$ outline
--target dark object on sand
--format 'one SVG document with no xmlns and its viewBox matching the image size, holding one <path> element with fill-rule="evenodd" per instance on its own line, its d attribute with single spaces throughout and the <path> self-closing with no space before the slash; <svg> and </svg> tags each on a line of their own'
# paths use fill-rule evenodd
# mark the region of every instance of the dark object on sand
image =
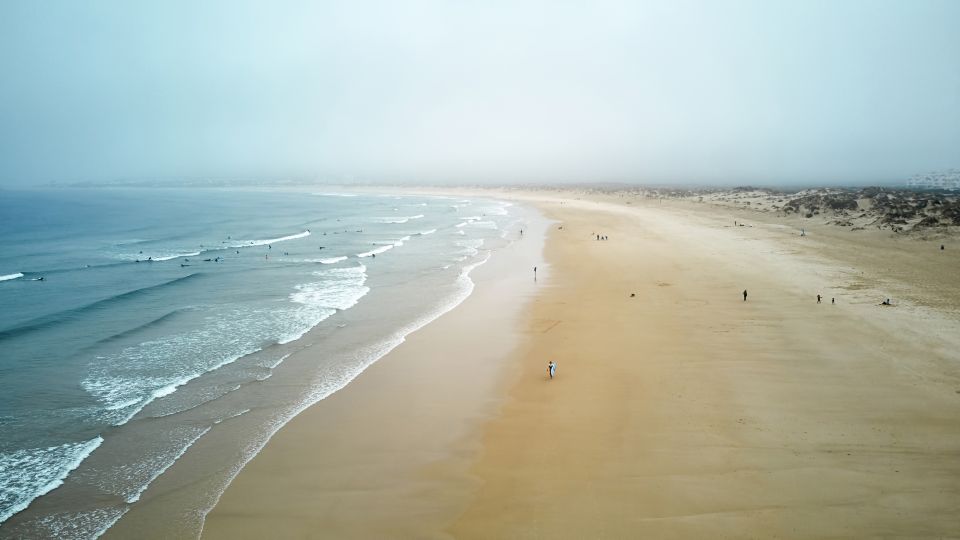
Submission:
<svg viewBox="0 0 960 540">
<path fill-rule="evenodd" d="M 630 296 L 632 298 L 636 296 L 635 293 L 631 293 Z"/>
<path fill-rule="evenodd" d="M 746 301 L 747 299 L 748 293 L 746 289 L 745 289 L 742 294 L 743 294 L 743 300 Z"/>
<path fill-rule="evenodd" d="M 882 302 L 878 305 L 887 306 L 891 306 L 892 304 L 889 298 L 887 298 Z"/>
</svg>

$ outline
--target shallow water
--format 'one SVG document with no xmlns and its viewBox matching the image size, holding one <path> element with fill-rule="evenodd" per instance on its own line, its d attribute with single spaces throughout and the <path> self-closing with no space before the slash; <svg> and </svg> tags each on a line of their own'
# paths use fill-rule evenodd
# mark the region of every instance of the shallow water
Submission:
<svg viewBox="0 0 960 540">
<path fill-rule="evenodd" d="M 405 335 L 470 294 L 468 271 L 501 244 L 517 213 L 505 203 L 417 196 L 316 194 L 276 191 L 144 190 L 68 190 L 0 193 L 0 276 L 0 333 L 0 521 L 3 534 L 96 537 L 137 502 L 146 489 L 186 452 L 222 435 L 227 423 L 245 434 L 248 445 L 232 463 L 235 469 L 283 422 L 305 406 L 343 386 Z M 286 366 L 288 374 L 277 378 L 290 354 L 305 347 L 324 347 L 323 365 Z M 298 388 L 278 403 L 272 387 L 288 375 Z M 312 329 L 313 340 L 299 339 Z"/>
</svg>

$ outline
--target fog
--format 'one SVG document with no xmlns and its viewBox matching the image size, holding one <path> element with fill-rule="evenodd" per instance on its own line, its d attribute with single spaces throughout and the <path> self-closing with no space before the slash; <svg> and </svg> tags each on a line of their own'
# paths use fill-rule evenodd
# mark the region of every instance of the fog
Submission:
<svg viewBox="0 0 960 540">
<path fill-rule="evenodd" d="M 604 182 L 733 184 L 878 183 L 901 181 L 916 173 L 960 166 L 960 1 L 675 1 L 654 2 L 466 2 L 11 1 L 0 3 L 0 187 L 56 182 L 220 178 L 429 183 Z"/>
</svg>

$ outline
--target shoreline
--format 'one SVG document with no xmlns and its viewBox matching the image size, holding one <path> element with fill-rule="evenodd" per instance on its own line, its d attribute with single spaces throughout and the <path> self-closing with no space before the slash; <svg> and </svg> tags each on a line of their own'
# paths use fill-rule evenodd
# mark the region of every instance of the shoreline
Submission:
<svg viewBox="0 0 960 540">
<path fill-rule="evenodd" d="M 474 292 L 455 308 L 415 331 L 345 388 L 292 418 L 232 481 L 204 522 L 203 537 L 257 536 L 266 534 L 309 535 L 320 519 L 328 533 L 340 537 L 407 534 L 417 536 L 431 533 L 419 521 L 426 514 L 433 520 L 449 519 L 458 495 L 448 489 L 451 483 L 468 485 L 467 460 L 477 449 L 476 424 L 493 414 L 508 366 L 502 360 L 517 344 L 514 327 L 522 306 L 549 277 L 549 269 L 539 261 L 547 222 L 534 214 L 524 226 L 524 237 L 494 252 L 488 261 L 470 274 L 476 284 Z M 323 499 L 339 509 L 347 504 L 340 499 L 358 499 L 349 505 L 359 513 L 317 512 L 311 504 Z M 364 515 L 363 507 L 372 501 L 387 509 L 388 517 Z M 439 510 L 431 493 L 441 488 L 446 501 Z M 264 483 L 272 484 L 269 498 L 259 499 Z M 330 430 L 344 437 L 354 446 L 344 448 Z M 439 351 L 447 355 L 447 362 L 437 363 L 434 357 Z M 514 306 L 502 306 L 500 298 L 515 298 Z M 532 281 L 531 266 L 538 266 L 538 281 Z M 485 328 L 474 330 L 479 316 Z M 396 505 L 384 504 L 388 500 L 403 500 Z M 465 499 L 470 490 L 462 490 L 459 498 Z M 437 468 L 439 456 L 446 462 Z M 280 497 L 275 489 L 289 495 Z M 518 265 L 525 270 L 513 272 Z"/>
<path fill-rule="evenodd" d="M 741 229 L 723 225 L 736 212 L 677 203 L 658 209 L 652 201 L 627 203 L 599 195 L 482 192 L 486 196 L 532 203 L 565 228 L 551 231 L 545 256 L 553 271 L 550 283 L 529 303 L 516 327 L 517 346 L 503 351 L 505 375 L 482 400 L 499 404 L 492 415 L 471 416 L 459 446 L 446 438 L 446 451 L 412 459 L 391 442 L 397 437 L 415 446 L 432 441 L 410 441 L 394 427 L 383 438 L 363 431 L 364 421 L 340 435 L 342 448 L 321 452 L 322 460 L 298 448 L 320 437 L 306 419 L 313 411 L 298 415 L 299 433 L 281 432 L 242 473 L 207 518 L 206 537 L 255 536 L 254 531 L 359 537 L 371 535 L 475 538 L 524 535 L 571 537 L 645 534 L 676 537 L 764 535 L 810 536 L 950 533 L 960 471 L 953 458 L 959 435 L 943 428 L 960 413 L 954 386 L 960 387 L 953 336 L 960 323 L 922 288 L 894 310 L 876 307 L 872 297 L 891 287 L 912 288 L 897 265 L 881 268 L 886 239 L 872 237 L 860 251 L 827 233 L 802 246 L 774 220 Z M 400 347 L 356 382 L 391 393 L 414 383 L 390 378 L 403 375 Z M 469 333 L 441 332 L 441 321 L 469 311 L 467 304 L 419 332 L 419 351 L 462 349 Z M 945 306 L 960 295 L 937 263 L 917 279 L 937 283 Z M 547 358 L 558 358 L 558 379 L 547 383 L 543 367 Z M 433 394 L 423 399 L 444 400 L 426 374 L 417 382 Z M 839 305 L 817 305 L 812 297 L 829 289 Z M 314 465 L 308 472 L 284 469 L 293 458 Z M 346 428 L 351 415 L 371 414 L 341 410 L 337 425 Z M 599 228 L 611 236 L 609 242 L 588 239 Z M 926 258 L 922 244 L 899 248 Z M 403 475 L 382 469 L 399 460 Z M 353 402 L 368 410 L 355 384 Z M 738 293 L 745 286 L 752 294 L 745 304 Z"/>
<path fill-rule="evenodd" d="M 403 284 L 402 274 L 374 274 L 375 286 L 369 301 L 340 311 L 332 322 L 314 327 L 298 340 L 273 344 L 230 364 L 230 371 L 206 374 L 217 379 L 211 383 L 205 375 L 177 392 L 186 391 L 188 401 L 207 388 L 223 392 L 213 399 L 180 410 L 161 399 L 145 408 L 138 416 L 109 434 L 107 444 L 89 457 L 75 475 L 68 476 L 65 487 L 35 500 L 31 507 L 2 525 L 11 534 L 32 531 L 54 536 L 70 531 L 77 535 L 120 537 L 146 530 L 177 536 L 198 535 L 201 516 L 233 475 L 292 414 L 335 391 L 346 376 L 353 380 L 355 368 L 365 369 L 404 340 L 406 335 L 434 321 L 468 298 L 474 283 L 470 276 L 487 261 L 490 252 L 509 242 L 503 238 L 504 231 L 491 231 L 485 249 L 478 252 L 473 239 L 442 268 L 447 277 L 430 281 L 438 286 L 425 295 Z M 168 455 L 170 463 L 158 468 L 122 468 L 130 460 L 125 449 L 150 451 L 160 443 L 177 444 L 179 439 L 167 441 L 163 436 L 170 431 L 186 437 L 182 451 Z M 144 476 L 144 487 L 119 495 L 109 481 L 110 475 L 133 474 Z M 98 484 L 89 471 L 107 468 L 106 484 Z M 482 207 L 493 207 L 493 216 L 500 216 L 499 201 L 479 200 Z M 504 215 L 500 228 L 515 218 Z M 226 423 L 215 430 L 203 427 Z M 386 305 L 396 305 L 395 309 L 383 310 Z"/>
<path fill-rule="evenodd" d="M 239 472 L 243 470 L 288 423 L 311 408 L 349 388 L 370 369 L 418 332 L 456 309 L 473 295 L 477 273 L 489 264 L 491 255 L 509 247 L 511 241 L 505 240 L 506 245 L 483 250 L 474 261 L 464 266 L 452 287 L 458 288 L 456 294 L 444 298 L 425 312 L 408 309 L 396 309 L 397 313 L 404 313 L 407 321 L 399 326 L 390 326 L 386 334 L 366 335 L 362 341 L 356 341 L 355 331 L 346 343 L 339 337 L 342 324 L 313 328 L 301 339 L 284 346 L 293 347 L 284 362 L 285 369 L 273 374 L 270 379 L 273 384 L 271 392 L 282 391 L 285 385 L 294 388 L 305 387 L 307 391 L 302 400 L 291 404 L 291 414 L 279 413 L 280 400 L 273 406 L 248 409 L 246 416 L 260 416 L 274 418 L 264 425 L 270 429 L 253 433 L 248 437 L 211 432 L 200 439 L 185 459 L 179 460 L 170 467 L 171 474 L 159 476 L 146 490 L 141 503 L 132 507 L 124 516 L 103 533 L 104 538 L 125 537 L 143 530 L 167 531 L 172 534 L 199 534 L 207 510 L 213 507 Z M 311 382 L 298 378 L 296 374 L 310 372 L 310 363 L 327 362 L 329 354 L 341 358 L 345 353 L 349 358 L 358 355 L 368 359 L 362 362 L 363 367 L 341 386 L 330 388 L 330 382 L 319 375 Z M 351 328 L 360 321 L 380 318 L 379 313 L 395 318 L 395 314 L 381 311 L 384 298 L 378 297 L 376 302 L 367 302 L 344 312 Z M 228 468 L 219 454 L 237 447 L 238 442 L 242 445 L 244 457 Z M 377 289 L 373 294 L 392 296 L 398 302 L 405 290 L 391 293 Z M 515 219 L 530 219 L 525 209 Z M 176 525 L 169 524 L 171 516 L 183 521 Z M 247 422 L 264 423 L 254 419 Z M 313 346 L 322 343 L 323 348 Z"/>
</svg>

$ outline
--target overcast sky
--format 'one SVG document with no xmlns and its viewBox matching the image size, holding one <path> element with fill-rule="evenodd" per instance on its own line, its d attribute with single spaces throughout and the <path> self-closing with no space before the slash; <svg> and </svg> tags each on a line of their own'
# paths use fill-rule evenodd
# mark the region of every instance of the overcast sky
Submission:
<svg viewBox="0 0 960 540">
<path fill-rule="evenodd" d="M 646 183 L 874 183 L 901 180 L 920 172 L 960 166 L 960 1 L 743 1 L 425 2 L 55 1 L 5 0 L 0 3 L 0 185 L 130 178 L 283 178 L 291 176 L 385 181 L 480 182 L 620 181 Z"/>
</svg>

